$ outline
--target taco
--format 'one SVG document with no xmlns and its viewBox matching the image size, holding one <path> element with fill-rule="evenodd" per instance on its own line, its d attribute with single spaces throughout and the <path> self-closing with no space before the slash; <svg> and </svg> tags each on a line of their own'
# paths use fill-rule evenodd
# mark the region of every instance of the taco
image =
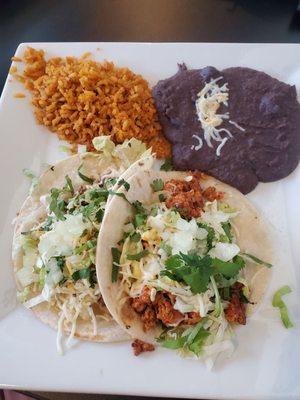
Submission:
<svg viewBox="0 0 300 400">
<path fill-rule="evenodd" d="M 58 351 L 62 352 L 62 334 L 69 335 L 67 346 L 74 336 L 86 340 L 102 342 L 123 340 L 128 338 L 126 333 L 115 323 L 104 303 L 96 277 L 95 259 L 97 238 L 107 204 L 121 186 L 126 186 L 126 180 L 138 168 L 151 168 L 153 157 L 143 144 L 134 138 L 116 147 L 107 136 L 94 139 L 95 146 L 100 153 L 86 153 L 69 157 L 50 167 L 36 182 L 20 211 L 15 221 L 12 256 L 19 300 L 43 322 L 58 330 Z"/>
<path fill-rule="evenodd" d="M 233 351 L 233 328 L 237 325 L 246 325 L 247 317 L 261 301 L 269 280 L 272 254 L 267 225 L 245 196 L 235 189 L 213 178 L 200 173 L 166 172 L 150 170 L 140 172 L 128 180 L 129 190 L 124 192 L 126 199 L 118 197 L 113 198 L 106 212 L 97 247 L 97 274 L 104 301 L 116 321 L 136 340 L 133 344 L 136 354 L 148 349 L 141 341 L 153 344 L 157 343 L 167 348 L 179 350 L 182 355 L 201 358 L 211 365 L 219 354 Z"/>
</svg>

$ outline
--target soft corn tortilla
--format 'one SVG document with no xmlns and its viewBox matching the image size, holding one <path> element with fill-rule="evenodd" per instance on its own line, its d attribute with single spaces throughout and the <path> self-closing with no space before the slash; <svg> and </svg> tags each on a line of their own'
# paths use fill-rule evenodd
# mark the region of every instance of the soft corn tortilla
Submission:
<svg viewBox="0 0 300 400">
<path fill-rule="evenodd" d="M 52 187 L 59 188 L 65 187 L 65 176 L 68 174 L 72 181 L 75 191 L 85 183 L 79 176 L 77 171 L 82 163 L 82 173 L 97 180 L 101 177 L 104 177 L 110 168 L 117 168 L 109 160 L 91 153 L 83 153 L 85 154 L 69 157 L 59 162 L 54 166 L 50 167 L 39 179 L 37 184 L 30 195 L 26 199 L 15 221 L 12 258 L 15 273 L 23 266 L 22 261 L 22 249 L 18 246 L 17 237 L 21 232 L 29 230 L 46 218 L 46 207 L 41 200 L 42 196 L 48 195 Z M 79 338 L 91 341 L 102 342 L 122 341 L 128 339 L 128 335 L 116 323 L 113 319 L 111 321 L 97 320 L 97 335 L 93 335 L 93 327 L 91 322 L 78 319 L 75 336 Z M 31 308 L 34 313 L 41 321 L 57 330 L 59 317 L 57 311 L 49 307 L 49 305 L 46 301 Z M 152 164 L 152 157 L 147 157 L 136 162 L 119 177 L 127 180 L 137 169 L 150 168 Z M 17 287 L 20 291 L 24 289 L 20 284 L 16 278 Z M 64 330 L 64 334 L 70 334 L 70 330 Z M 112 199 L 110 195 L 108 202 Z"/>
<path fill-rule="evenodd" d="M 124 291 L 120 280 L 112 283 L 111 279 L 112 267 L 111 247 L 116 247 L 118 242 L 123 237 L 123 227 L 132 214 L 132 207 L 120 197 L 115 197 L 111 202 L 105 215 L 99 237 L 96 256 L 97 274 L 102 294 L 107 307 L 115 319 L 132 337 L 154 343 L 156 338 L 161 332 L 161 328 L 152 329 L 148 332 L 144 332 L 139 315 L 131 307 L 125 299 L 129 297 Z M 268 262 L 272 262 L 272 250 L 266 223 L 253 206 L 239 191 L 211 177 L 207 177 L 205 180 L 201 180 L 201 187 L 215 186 L 217 190 L 225 193 L 224 200 L 231 207 L 239 210 L 240 214 L 234 218 L 234 226 L 236 230 L 237 242 L 242 252 L 250 253 Z M 129 179 L 130 189 L 125 195 L 130 202 L 138 200 L 145 204 L 151 204 L 158 201 L 158 194 L 153 192 L 149 184 L 155 179 L 161 179 L 165 181 L 172 179 L 183 179 L 189 174 L 184 172 L 165 172 L 152 170 L 138 173 Z M 266 267 L 247 262 L 244 271 L 245 277 L 250 284 L 250 300 L 256 305 L 247 307 L 247 314 L 252 313 L 261 300 L 269 282 L 271 271 Z"/>
</svg>

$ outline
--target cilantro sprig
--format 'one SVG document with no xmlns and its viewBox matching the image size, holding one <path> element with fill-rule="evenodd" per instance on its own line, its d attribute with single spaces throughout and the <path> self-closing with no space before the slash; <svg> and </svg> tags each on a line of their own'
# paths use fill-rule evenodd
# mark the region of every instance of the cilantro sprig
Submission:
<svg viewBox="0 0 300 400">
<path fill-rule="evenodd" d="M 65 213 L 67 204 L 64 199 L 60 198 L 62 191 L 56 188 L 52 188 L 50 194 L 50 204 L 49 206 L 50 212 L 53 212 L 58 220 L 65 220 Z"/>
<path fill-rule="evenodd" d="M 114 247 L 110 249 L 112 250 L 111 251 L 113 260 L 112 273 L 111 278 L 112 282 L 116 282 L 118 277 L 119 267 L 120 260 L 121 254 L 120 250 Z"/>
<path fill-rule="evenodd" d="M 160 170 L 165 171 L 170 171 L 174 169 L 173 164 L 172 166 L 172 161 L 171 157 L 167 158 L 166 158 L 164 163 L 161 165 Z"/>
<path fill-rule="evenodd" d="M 118 187 L 124 186 L 124 187 L 127 192 L 130 188 L 130 184 L 122 178 L 122 180 L 121 178 L 118 182 Z"/>
<path fill-rule="evenodd" d="M 153 191 L 155 192 L 162 191 L 164 188 L 164 181 L 161 179 L 155 179 L 150 185 Z"/>
<path fill-rule="evenodd" d="M 223 261 L 216 258 L 212 258 L 208 255 L 201 257 L 195 253 L 188 255 L 181 253 L 180 254 L 171 256 L 166 260 L 165 265 L 166 269 L 161 272 L 161 276 L 166 276 L 173 280 L 180 282 L 185 282 L 191 289 L 192 293 L 202 293 L 207 290 L 210 279 L 213 275 L 221 274 L 227 278 L 231 278 L 237 275 L 239 271 L 243 268 L 245 264 L 243 259 L 237 255 L 232 261 L 228 262 Z"/>
<path fill-rule="evenodd" d="M 232 227 L 230 222 L 228 221 L 226 222 L 224 222 L 221 224 L 224 231 L 227 239 L 229 243 L 232 243 L 233 236 L 231 231 Z"/>
<path fill-rule="evenodd" d="M 145 249 L 140 252 L 136 254 L 128 254 L 127 257 L 128 260 L 134 260 L 138 261 L 140 260 L 147 255 L 148 255 L 148 251 L 149 250 Z"/>
<path fill-rule="evenodd" d="M 84 181 L 90 184 L 93 184 L 94 183 L 94 179 L 90 177 L 88 177 L 81 172 L 81 170 L 83 166 L 83 164 L 82 164 L 78 167 L 77 172 L 79 177 Z"/>
</svg>

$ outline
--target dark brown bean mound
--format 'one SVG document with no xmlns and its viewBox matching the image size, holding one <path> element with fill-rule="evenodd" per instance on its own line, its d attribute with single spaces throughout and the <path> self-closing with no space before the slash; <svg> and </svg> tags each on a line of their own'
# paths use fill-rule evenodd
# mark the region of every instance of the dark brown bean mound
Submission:
<svg viewBox="0 0 300 400">
<path fill-rule="evenodd" d="M 159 113 L 159 117 L 166 137 L 172 144 L 173 163 L 176 169 L 183 170 L 201 170 L 239 189 L 242 193 L 246 194 L 255 188 L 259 181 L 264 182 L 276 181 L 289 175 L 298 165 L 300 152 L 300 107 L 296 95 L 296 88 L 271 77 L 263 72 L 241 67 L 230 68 L 220 71 L 212 67 L 208 67 L 197 70 L 188 70 L 185 65 L 180 65 L 177 74 L 165 80 L 159 81 L 152 91 Z M 197 116 L 195 104 L 198 94 L 208 81 L 221 76 L 224 78 L 217 85 L 228 82 L 229 94 L 229 102 L 228 107 L 222 106 L 218 112 L 229 111 L 230 119 L 246 130 L 242 131 L 225 120 L 220 127 L 228 129 L 233 135 L 222 148 L 220 156 L 216 156 L 216 149 L 219 143 L 212 141 L 213 149 L 209 148 L 204 140 L 201 149 L 197 151 L 191 147 L 198 143 L 191 135 L 198 135 L 203 138 L 203 130 Z"/>
</svg>

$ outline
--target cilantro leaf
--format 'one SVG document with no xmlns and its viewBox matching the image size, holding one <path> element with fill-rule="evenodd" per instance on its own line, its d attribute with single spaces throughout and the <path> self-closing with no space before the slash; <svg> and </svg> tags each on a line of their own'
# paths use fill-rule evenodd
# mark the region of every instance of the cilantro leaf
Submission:
<svg viewBox="0 0 300 400">
<path fill-rule="evenodd" d="M 103 219 L 104 215 L 104 210 L 100 208 L 96 213 L 95 216 L 98 222 L 101 223 Z"/>
<path fill-rule="evenodd" d="M 59 199 L 61 192 L 62 191 L 56 188 L 52 188 L 51 190 L 50 199 L 50 203 L 49 208 L 51 212 L 53 212 L 58 220 L 65 220 L 64 211 L 65 213 L 66 207 L 66 203 L 63 199 Z"/>
<path fill-rule="evenodd" d="M 73 196 L 74 194 L 74 189 L 73 184 L 71 178 L 67 175 L 65 176 L 66 182 L 66 190 L 70 191 Z"/>
<path fill-rule="evenodd" d="M 245 256 L 246 259 L 250 259 L 250 261 L 258 264 L 263 265 L 268 268 L 271 268 L 273 265 L 270 263 L 268 263 L 252 255 L 247 253 L 243 253 L 242 256 Z"/>
<path fill-rule="evenodd" d="M 133 223 L 134 227 L 136 228 L 142 225 L 143 225 L 147 218 L 147 215 L 141 214 L 136 214 L 134 218 Z"/>
<path fill-rule="evenodd" d="M 210 280 L 210 277 L 213 273 L 213 269 L 212 271 L 210 259 L 205 259 L 207 260 L 201 259 L 203 260 L 201 264 L 200 265 L 196 267 L 192 267 L 192 271 L 188 274 L 187 273 L 184 277 L 185 282 L 190 286 L 192 292 L 195 293 L 202 293 L 206 291 Z"/>
<path fill-rule="evenodd" d="M 166 198 L 163 193 L 160 193 L 159 196 L 159 200 L 160 202 L 164 202 L 166 199 Z"/>
<path fill-rule="evenodd" d="M 80 279 L 86 279 L 90 280 L 91 272 L 89 267 L 83 269 L 75 271 L 72 275 L 73 280 L 76 281 Z"/>
<path fill-rule="evenodd" d="M 180 282 L 184 282 L 189 285 L 193 293 L 202 293 L 206 291 L 210 280 L 210 277 L 215 274 L 221 274 L 228 278 L 231 278 L 237 275 L 238 273 L 245 265 L 244 261 L 241 257 L 237 256 L 231 262 L 227 262 L 214 258 L 214 259 L 207 255 L 202 258 L 195 253 L 190 254 L 188 255 L 180 253 L 179 255 L 175 255 L 168 258 L 165 263 L 166 269 L 161 272 L 161 275 L 167 276 L 171 279 Z"/>
<path fill-rule="evenodd" d="M 231 278 L 237 275 L 240 270 L 244 267 L 245 263 L 242 257 L 238 256 L 235 256 L 232 261 L 223 261 L 217 258 L 213 258 L 211 264 L 214 268 L 217 273 L 221 273 L 223 275 L 227 278 Z"/>
<path fill-rule="evenodd" d="M 55 256 L 57 257 L 53 257 L 56 259 L 57 265 L 60 269 L 62 271 L 65 265 L 65 257 L 63 256 Z"/>
<path fill-rule="evenodd" d="M 136 254 L 128 254 L 127 257 L 128 260 L 134 260 L 139 261 L 140 259 L 144 257 L 148 254 L 148 250 L 146 249 L 144 249 L 144 250 Z"/>
<path fill-rule="evenodd" d="M 111 250 L 113 260 L 112 273 L 111 278 L 112 282 L 116 282 L 118 277 L 119 265 L 118 265 L 120 261 L 121 253 L 118 249 L 113 247 Z"/>
<path fill-rule="evenodd" d="M 110 187 L 114 186 L 117 181 L 117 179 L 115 178 L 110 178 L 106 179 L 104 183 L 104 186 L 107 190 Z"/>
<path fill-rule="evenodd" d="M 221 224 L 227 238 L 230 244 L 231 242 L 232 244 L 232 240 L 233 236 L 231 232 L 231 224 L 228 220 L 227 222 L 224 222 Z"/>
<path fill-rule="evenodd" d="M 118 185 L 119 187 L 124 186 L 124 187 L 126 190 L 127 192 L 130 188 L 130 184 L 127 182 L 122 178 L 123 179 L 121 179 L 118 181 Z"/>
<path fill-rule="evenodd" d="M 206 291 L 210 278 L 214 271 L 211 265 L 212 259 L 208 256 L 201 258 L 197 254 L 187 255 L 180 253 L 179 255 L 175 255 L 168 258 L 165 263 L 166 268 L 168 272 L 172 274 L 172 278 L 170 274 L 166 275 L 172 279 L 179 281 L 183 281 L 190 286 L 192 293 L 202 293 Z"/>
<path fill-rule="evenodd" d="M 130 204 L 131 204 L 128 200 L 124 193 L 120 192 L 116 192 L 112 190 L 108 190 L 108 192 L 111 196 L 112 195 L 118 196 L 122 198 Z"/>
<path fill-rule="evenodd" d="M 282 322 L 286 329 L 293 327 L 293 324 L 290 319 L 288 315 L 288 311 L 286 305 L 282 299 L 282 296 L 288 294 L 292 292 L 291 288 L 287 285 L 285 285 L 276 291 L 273 297 L 272 304 L 273 307 L 275 307 L 279 308 Z"/>
<path fill-rule="evenodd" d="M 141 202 L 137 200 L 132 203 L 132 208 L 133 206 L 134 211 L 138 213 L 147 215 L 147 211 L 143 206 Z"/>
<path fill-rule="evenodd" d="M 86 182 L 90 184 L 93 184 L 94 180 L 93 178 L 88 177 L 82 173 L 81 172 L 81 171 L 83 164 L 82 164 L 78 167 L 77 172 L 78 174 L 81 179 Z"/>
<path fill-rule="evenodd" d="M 204 223 L 198 223 L 197 225 L 201 228 L 205 229 L 207 232 L 208 233 L 206 238 L 207 244 L 207 251 L 209 251 L 213 246 L 213 242 L 215 239 L 216 238 L 214 229 L 208 225 Z"/>
<path fill-rule="evenodd" d="M 53 218 L 51 217 L 47 217 L 46 221 L 44 223 L 39 229 L 39 230 L 44 231 L 49 231 L 51 230 L 51 226 L 53 222 Z"/>
<path fill-rule="evenodd" d="M 172 164 L 172 160 L 170 156 L 169 158 L 166 158 L 164 163 L 161 165 L 160 170 L 165 171 L 169 171 L 174 169 Z"/>
<path fill-rule="evenodd" d="M 162 191 L 164 187 L 164 183 L 162 179 L 156 179 L 150 184 L 152 185 L 150 185 L 154 192 Z"/>
<path fill-rule="evenodd" d="M 134 232 L 131 236 L 131 240 L 134 242 L 138 242 L 141 240 L 141 236 L 140 233 L 136 232 Z"/>
</svg>

